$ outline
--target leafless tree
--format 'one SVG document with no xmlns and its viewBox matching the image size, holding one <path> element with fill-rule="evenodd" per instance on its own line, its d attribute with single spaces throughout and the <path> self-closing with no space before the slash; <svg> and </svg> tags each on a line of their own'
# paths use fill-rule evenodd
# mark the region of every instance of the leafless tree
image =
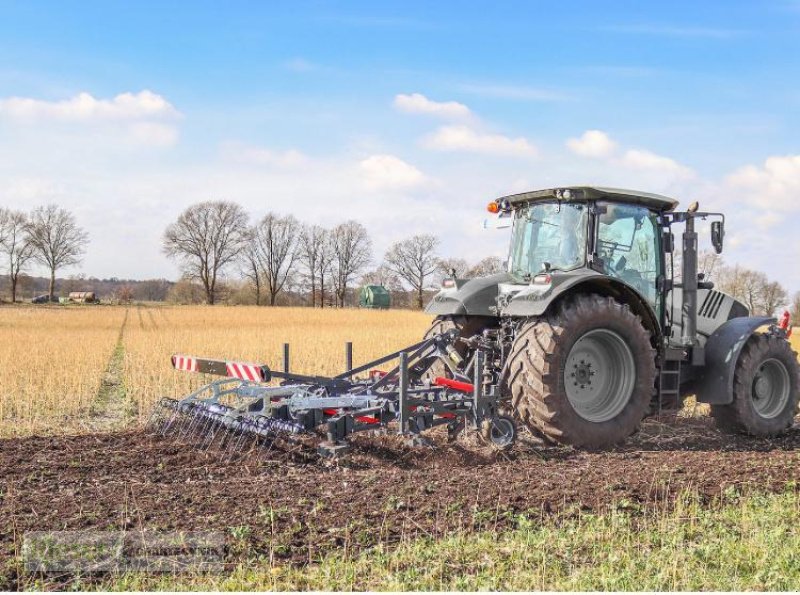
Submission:
<svg viewBox="0 0 800 595">
<path fill-rule="evenodd" d="M 311 298 L 311 306 L 316 307 L 316 300 L 318 281 L 321 294 L 321 304 L 324 308 L 324 283 L 326 274 L 329 270 L 332 254 L 330 236 L 330 232 L 321 226 L 315 225 L 306 225 L 300 234 L 298 255 L 310 282 Z"/>
<path fill-rule="evenodd" d="M 2 209 L 0 213 L 0 248 L 8 260 L 12 303 L 16 301 L 19 277 L 34 256 L 34 248 L 27 229 L 28 217 L 24 212 Z"/>
<path fill-rule="evenodd" d="M 218 278 L 225 268 L 238 258 L 248 239 L 248 214 L 237 204 L 226 201 L 207 201 L 190 206 L 179 216 L 178 220 L 167 227 L 163 238 L 164 253 L 180 262 L 186 277 L 200 280 L 204 289 L 207 303 L 214 304 Z"/>
<path fill-rule="evenodd" d="M 470 269 L 467 276 L 470 277 L 481 277 L 499 273 L 504 271 L 503 262 L 499 257 L 494 256 L 490 256 L 483 259 Z"/>
<path fill-rule="evenodd" d="M 261 305 L 262 281 L 262 273 L 259 261 L 259 252 L 257 239 L 258 233 L 256 228 L 249 228 L 247 231 L 247 238 L 241 253 L 240 259 L 242 276 L 252 283 L 255 293 L 255 299 L 256 305 Z"/>
<path fill-rule="evenodd" d="M 334 286 L 338 305 L 344 307 L 346 298 L 347 289 L 353 277 L 365 267 L 371 260 L 372 243 L 367 231 L 361 223 L 351 220 L 334 227 L 332 231 L 333 261 L 332 265 Z"/>
<path fill-rule="evenodd" d="M 470 268 L 469 262 L 462 258 L 447 258 L 439 260 L 437 273 L 440 279 L 450 278 L 454 274 L 455 277 L 461 279 L 466 278 Z"/>
<path fill-rule="evenodd" d="M 391 291 L 397 292 L 400 291 L 405 291 L 402 281 L 396 273 L 384 262 L 377 268 L 364 274 L 361 279 L 361 285 L 379 285 L 384 287 Z"/>
<path fill-rule="evenodd" d="M 763 286 L 761 291 L 762 301 L 762 310 L 765 315 L 770 317 L 774 315 L 779 306 L 785 304 L 788 297 L 787 291 L 783 288 L 779 282 L 775 281 L 767 281 Z"/>
<path fill-rule="evenodd" d="M 26 226 L 28 240 L 33 248 L 33 258 L 40 263 L 48 268 L 50 272 L 49 293 L 50 300 L 54 299 L 56 273 L 58 269 L 80 263 L 88 241 L 88 236 L 85 231 L 78 226 L 73 215 L 69 212 L 54 205 L 34 209 Z"/>
<path fill-rule="evenodd" d="M 698 273 L 702 273 L 706 279 L 713 279 L 724 265 L 722 256 L 714 251 L 708 250 L 699 251 L 698 260 Z"/>
<path fill-rule="evenodd" d="M 384 257 L 388 266 L 409 285 L 416 294 L 417 300 L 417 305 L 421 310 L 423 306 L 424 292 L 427 280 L 436 272 L 439 263 L 436 253 L 439 241 L 435 236 L 427 234 L 413 236 L 405 240 L 394 243 L 389 249 Z"/>
<path fill-rule="evenodd" d="M 269 294 L 270 305 L 275 306 L 278 295 L 284 288 L 288 279 L 295 271 L 295 265 L 298 253 L 297 244 L 301 224 L 292 215 L 280 216 L 269 212 L 259 223 L 257 227 L 257 244 L 258 250 L 257 257 L 266 288 Z"/>
</svg>

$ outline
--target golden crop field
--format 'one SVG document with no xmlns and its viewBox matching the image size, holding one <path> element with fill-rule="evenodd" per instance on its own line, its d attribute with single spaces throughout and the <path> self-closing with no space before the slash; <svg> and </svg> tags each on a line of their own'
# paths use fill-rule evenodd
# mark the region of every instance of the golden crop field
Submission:
<svg viewBox="0 0 800 595">
<path fill-rule="evenodd" d="M 432 318 L 420 312 L 283 308 L 180 306 L 124 306 L 0 307 L 0 436 L 14 436 L 42 433 L 71 432 L 104 427 L 100 418 L 86 425 L 90 418 L 104 415 L 97 402 L 104 376 L 114 375 L 122 390 L 115 394 L 129 401 L 124 410 L 135 413 L 126 422 L 135 424 L 148 416 L 154 402 L 161 396 L 180 397 L 204 381 L 202 376 L 172 370 L 170 357 L 174 353 L 251 361 L 281 368 L 283 343 L 290 343 L 292 371 L 331 374 L 344 370 L 344 342 L 353 341 L 355 365 L 420 340 Z M 112 363 L 114 353 L 122 359 L 117 366 Z"/>
</svg>

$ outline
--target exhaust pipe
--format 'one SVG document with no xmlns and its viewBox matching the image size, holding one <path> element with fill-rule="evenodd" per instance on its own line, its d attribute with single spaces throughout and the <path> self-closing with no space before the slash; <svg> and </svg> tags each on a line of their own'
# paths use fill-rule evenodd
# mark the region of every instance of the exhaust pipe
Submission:
<svg viewBox="0 0 800 595">
<path fill-rule="evenodd" d="M 695 230 L 695 214 L 698 209 L 698 202 L 690 205 L 686 213 L 685 228 L 683 235 L 682 288 L 682 334 L 681 341 L 684 346 L 691 347 L 697 344 L 697 303 L 698 281 L 698 235 Z"/>
</svg>

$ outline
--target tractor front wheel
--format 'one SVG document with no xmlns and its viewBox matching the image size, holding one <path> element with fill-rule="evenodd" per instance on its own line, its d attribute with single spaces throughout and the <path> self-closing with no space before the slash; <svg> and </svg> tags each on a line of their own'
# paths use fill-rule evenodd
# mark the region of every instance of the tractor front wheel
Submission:
<svg viewBox="0 0 800 595">
<path fill-rule="evenodd" d="M 553 315 L 527 321 L 519 329 L 504 369 L 505 393 L 510 395 L 513 407 L 523 422 L 534 432 L 551 442 L 593 448 L 606 447 L 622 441 L 634 432 L 645 415 L 653 394 L 655 374 L 655 352 L 650 342 L 650 335 L 630 309 L 610 298 L 596 295 L 581 295 L 561 305 Z"/>
<path fill-rule="evenodd" d="M 742 433 L 757 436 L 773 436 L 784 432 L 792 425 L 798 404 L 798 380 L 800 373 L 797 357 L 786 340 L 773 335 L 759 334 L 751 337 L 742 349 L 734 373 L 733 402 L 727 405 L 712 405 L 712 414 L 718 427 L 722 430 L 731 433 Z"/>
</svg>

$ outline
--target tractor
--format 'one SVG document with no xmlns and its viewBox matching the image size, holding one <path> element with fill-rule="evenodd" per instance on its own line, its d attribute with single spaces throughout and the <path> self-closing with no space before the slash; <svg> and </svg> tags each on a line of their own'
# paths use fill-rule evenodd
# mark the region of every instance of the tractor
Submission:
<svg viewBox="0 0 800 595">
<path fill-rule="evenodd" d="M 491 343 L 489 370 L 500 394 L 499 406 L 548 442 L 592 448 L 605 447 L 627 439 L 647 415 L 679 406 L 687 395 L 694 394 L 698 402 L 708 404 L 719 430 L 761 436 L 777 435 L 791 427 L 797 409 L 800 369 L 787 337 L 791 327 L 770 317 L 751 316 L 744 304 L 719 290 L 698 271 L 698 220 L 710 222 L 710 239 L 716 253 L 722 253 L 726 221 L 721 213 L 700 212 L 695 202 L 685 211 L 677 211 L 677 200 L 655 194 L 610 188 L 582 186 L 540 190 L 505 196 L 489 203 L 489 212 L 513 220 L 506 272 L 475 279 L 448 278 L 426 309 L 436 317 L 427 336 L 453 331 L 462 339 L 455 345 L 464 361 L 470 361 L 470 349 L 481 341 Z M 675 225 L 683 225 L 680 267 L 675 268 Z M 428 375 L 450 375 L 452 371 L 437 363 Z"/>
<path fill-rule="evenodd" d="M 677 201 L 653 194 L 597 187 L 565 187 L 506 196 L 489 203 L 490 212 L 513 221 L 509 259 L 504 273 L 473 279 L 448 278 L 426 309 L 436 317 L 422 341 L 354 368 L 351 343 L 347 343 L 344 371 L 334 376 L 309 375 L 290 370 L 289 345 L 285 344 L 282 370 L 263 364 L 174 355 L 171 364 L 178 370 L 222 377 L 177 400 L 165 397 L 154 410 L 150 425 L 163 435 L 197 439 L 203 448 L 220 447 L 231 453 L 271 444 L 282 435 L 326 432 L 319 453 L 335 457 L 347 453 L 351 433 L 386 429 L 391 425 L 414 443 L 425 442 L 420 433 L 444 425 L 451 440 L 472 430 L 487 443 L 504 450 L 514 445 L 519 420 L 546 442 L 598 449 L 616 444 L 633 434 L 647 415 L 678 406 L 689 393 L 708 405 L 721 430 L 761 436 L 778 435 L 792 425 L 798 402 L 799 365 L 788 341 L 790 320 L 752 316 L 741 302 L 719 291 L 698 272 L 698 220 L 710 220 L 710 241 L 718 254 L 722 251 L 725 233 L 723 214 L 700 212 L 695 202 L 685 211 L 676 211 Z M 675 268 L 675 225 L 683 225 L 680 271 Z"/>
</svg>

